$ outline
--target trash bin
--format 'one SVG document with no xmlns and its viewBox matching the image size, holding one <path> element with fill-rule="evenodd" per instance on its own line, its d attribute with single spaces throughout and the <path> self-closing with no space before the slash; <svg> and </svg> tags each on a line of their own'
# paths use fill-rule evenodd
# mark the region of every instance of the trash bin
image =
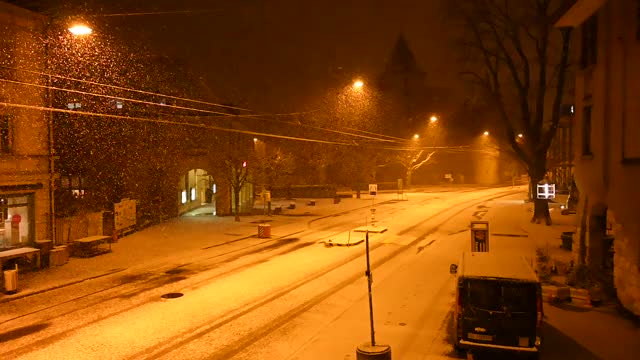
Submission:
<svg viewBox="0 0 640 360">
<path fill-rule="evenodd" d="M 561 236 L 562 244 L 561 246 L 563 249 L 570 250 L 571 252 L 572 248 L 573 236 L 574 232 L 562 232 Z"/>
<path fill-rule="evenodd" d="M 16 269 L 12 270 L 6 270 L 3 272 L 4 282 L 4 292 L 7 294 L 13 294 L 17 292 L 17 287 L 18 273 L 17 266 L 16 264 Z"/>
<path fill-rule="evenodd" d="M 261 224 L 259 225 L 258 226 L 258 237 L 261 238 L 268 238 L 271 236 L 270 229 L 270 225 L 268 224 Z"/>
</svg>

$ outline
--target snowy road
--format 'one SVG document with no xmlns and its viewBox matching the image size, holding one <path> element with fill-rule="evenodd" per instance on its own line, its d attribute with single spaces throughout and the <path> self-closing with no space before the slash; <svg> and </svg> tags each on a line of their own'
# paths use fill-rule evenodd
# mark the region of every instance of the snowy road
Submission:
<svg viewBox="0 0 640 360">
<path fill-rule="evenodd" d="M 167 262 L 149 263 L 88 282 L 0 305 L 0 359 L 20 359 L 355 359 L 355 346 L 369 339 L 369 328 L 363 245 L 348 247 L 326 247 L 318 242 L 343 234 L 362 223 L 370 209 L 361 209 L 309 222 L 306 229 L 270 239 L 249 238 L 205 247 L 167 268 Z M 513 193 L 511 189 L 486 189 L 481 191 L 413 194 L 409 201 L 387 201 L 377 205 L 376 218 L 390 231 L 371 236 L 371 255 L 374 274 L 374 304 L 377 341 L 391 343 L 395 359 L 455 358 L 446 339 L 450 329 L 449 314 L 453 298 L 453 283 L 447 268 L 468 244 L 467 227 L 470 219 L 484 214 L 486 202 Z M 167 300 L 160 296 L 172 292 L 181 292 L 183 297 Z"/>
</svg>

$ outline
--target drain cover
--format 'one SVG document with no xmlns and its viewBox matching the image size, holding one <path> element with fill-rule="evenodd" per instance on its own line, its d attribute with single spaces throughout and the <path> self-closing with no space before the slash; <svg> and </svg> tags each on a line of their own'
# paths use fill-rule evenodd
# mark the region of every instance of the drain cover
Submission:
<svg viewBox="0 0 640 360">
<path fill-rule="evenodd" d="M 161 298 L 166 299 L 173 299 L 178 298 L 183 296 L 183 293 L 175 292 L 173 293 L 168 293 L 161 296 Z"/>
</svg>

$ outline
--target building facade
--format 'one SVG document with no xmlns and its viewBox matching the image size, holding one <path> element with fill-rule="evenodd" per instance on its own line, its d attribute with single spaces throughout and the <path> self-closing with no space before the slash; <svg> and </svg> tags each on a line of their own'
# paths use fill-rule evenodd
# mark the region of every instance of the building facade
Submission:
<svg viewBox="0 0 640 360">
<path fill-rule="evenodd" d="M 574 142 L 575 160 L 575 179 L 580 192 L 578 241 L 574 255 L 578 263 L 586 265 L 593 276 L 616 295 L 624 307 L 636 314 L 640 314 L 640 203 L 640 105 L 637 99 L 640 92 L 640 28 L 640 0 L 578 0 L 557 22 L 557 27 L 572 27 L 577 40 L 578 65 L 575 90 L 576 122 Z"/>
<path fill-rule="evenodd" d="M 40 38 L 45 25 L 46 20 L 43 16 L 0 1 L 0 84 L 0 248 L 12 248 L 33 245 L 35 240 L 53 238 L 53 207 L 51 194 L 52 164 L 51 130 L 49 114 L 41 109 L 46 100 L 45 93 L 42 88 L 24 85 L 23 83 L 44 84 L 43 78 L 36 73 L 44 71 L 44 46 L 36 40 Z"/>
<path fill-rule="evenodd" d="M 574 176 L 573 171 L 574 150 L 573 152 L 574 121 L 575 106 L 572 104 L 563 106 L 561 112 L 561 118 L 554 138 L 548 151 L 548 177 L 550 182 L 556 185 L 556 192 L 568 193 L 572 184 Z"/>
</svg>

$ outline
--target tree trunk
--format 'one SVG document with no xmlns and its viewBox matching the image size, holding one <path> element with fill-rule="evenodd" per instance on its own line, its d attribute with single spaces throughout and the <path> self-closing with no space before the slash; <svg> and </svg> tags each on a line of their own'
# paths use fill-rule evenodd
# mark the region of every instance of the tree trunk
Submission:
<svg viewBox="0 0 640 360">
<path fill-rule="evenodd" d="M 239 222 L 240 220 L 240 216 L 239 211 L 240 201 L 239 197 L 240 195 L 240 191 L 239 187 L 234 187 L 233 191 L 234 191 L 235 216 L 235 221 Z"/>
<path fill-rule="evenodd" d="M 589 202 L 587 197 L 585 195 L 584 199 L 584 203 L 582 211 L 580 213 L 580 231 L 579 236 L 578 259 L 578 265 L 582 266 L 586 265 L 586 247 L 587 249 L 586 240 L 586 235 L 588 230 L 587 227 L 587 218 L 589 214 L 588 207 Z"/>
<path fill-rule="evenodd" d="M 407 180 L 406 183 L 406 187 L 408 190 L 411 186 L 412 180 L 412 170 L 410 169 L 408 169 L 406 175 Z"/>
<path fill-rule="evenodd" d="M 537 185 L 544 177 L 544 171 L 536 171 L 530 175 L 530 182 L 533 192 L 532 190 L 534 205 L 534 209 L 533 216 L 530 222 L 538 224 L 544 221 L 545 225 L 551 225 L 552 223 L 549 211 L 548 199 L 537 199 Z"/>
</svg>

